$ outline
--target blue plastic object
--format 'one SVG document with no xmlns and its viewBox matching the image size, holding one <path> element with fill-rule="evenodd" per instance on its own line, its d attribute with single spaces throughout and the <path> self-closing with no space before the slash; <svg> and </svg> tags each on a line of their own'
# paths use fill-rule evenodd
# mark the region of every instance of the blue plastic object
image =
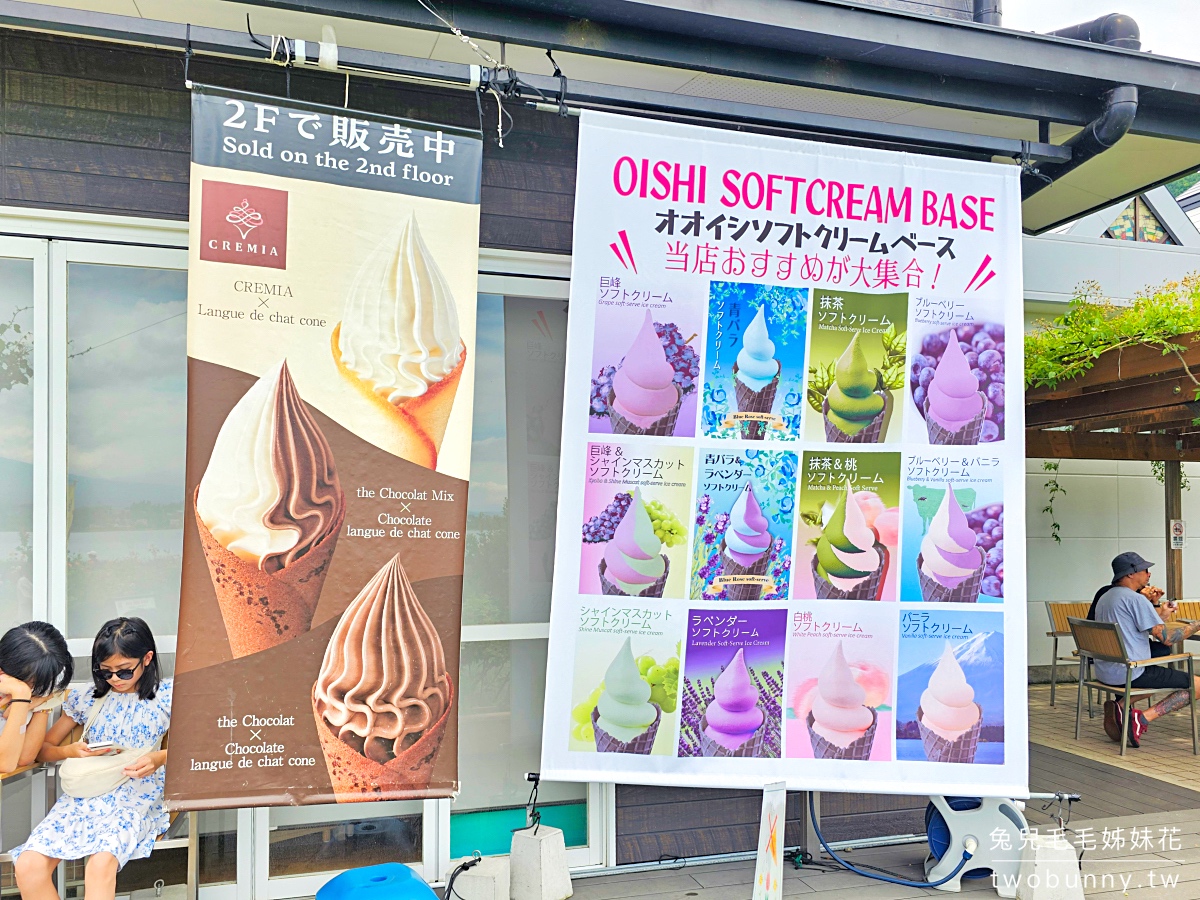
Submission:
<svg viewBox="0 0 1200 900">
<path fill-rule="evenodd" d="M 401 863 L 391 862 L 347 871 L 333 878 L 317 891 L 316 900 L 437 900 L 436 894 L 428 886 L 410 867 Z"/>
<path fill-rule="evenodd" d="M 926 832 L 931 853 L 935 859 L 941 859 L 949 848 L 950 838 L 949 828 L 940 811 L 931 803 L 927 805 L 925 816 Z M 948 797 L 945 800 L 952 810 L 969 810 L 978 808 L 981 804 L 980 799 L 971 797 Z M 991 873 L 990 869 L 980 868 L 970 870 L 963 875 L 964 878 L 979 878 L 988 877 Z"/>
</svg>

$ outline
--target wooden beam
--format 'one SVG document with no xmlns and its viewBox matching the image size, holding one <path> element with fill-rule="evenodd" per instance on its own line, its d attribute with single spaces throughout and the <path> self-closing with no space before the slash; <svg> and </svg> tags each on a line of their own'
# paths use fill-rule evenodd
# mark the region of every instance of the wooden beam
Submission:
<svg viewBox="0 0 1200 900">
<path fill-rule="evenodd" d="M 1192 353 L 1185 350 L 1182 361 L 1176 353 L 1164 354 L 1158 347 L 1136 346 L 1117 350 L 1106 351 L 1098 358 L 1094 367 L 1082 377 L 1061 383 L 1056 389 L 1038 388 L 1028 392 L 1027 401 L 1041 401 L 1066 398 L 1089 390 L 1149 377 L 1184 374 L 1184 361 L 1200 378 L 1200 352 Z M 1172 342 L 1191 348 L 1200 348 L 1200 332 L 1173 337 Z"/>
<path fill-rule="evenodd" d="M 1134 430 L 1149 430 L 1168 429 L 1184 425 L 1190 425 L 1193 419 L 1200 418 L 1200 402 L 1190 402 L 1109 417 L 1089 420 L 1084 423 L 1070 423 L 1083 425 L 1088 430 L 1094 431 L 1112 428 L 1126 428 Z"/>
<path fill-rule="evenodd" d="M 1200 447 L 1176 449 L 1176 438 L 1170 435 L 1077 432 L 1028 429 L 1026 433 L 1026 456 L 1034 458 L 1074 458 L 1079 459 L 1200 461 Z"/>
<path fill-rule="evenodd" d="M 1164 479 L 1166 554 L 1166 599 L 1178 600 L 1182 597 L 1183 551 L 1171 549 L 1171 535 L 1170 528 L 1172 520 L 1182 520 L 1181 471 L 1181 463 L 1177 459 L 1164 461 Z"/>
<path fill-rule="evenodd" d="M 1195 400 L 1197 386 L 1188 376 L 1161 379 L 1129 387 L 1119 387 L 1068 398 L 1026 404 L 1026 423 L 1028 427 L 1049 427 L 1087 422 L 1094 419 L 1117 419 L 1120 413 L 1140 413 L 1162 407 L 1175 406 Z"/>
</svg>

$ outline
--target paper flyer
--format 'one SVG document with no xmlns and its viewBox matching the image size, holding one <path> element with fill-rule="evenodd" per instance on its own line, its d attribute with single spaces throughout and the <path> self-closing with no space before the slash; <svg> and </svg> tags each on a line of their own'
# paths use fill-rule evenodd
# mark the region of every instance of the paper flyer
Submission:
<svg viewBox="0 0 1200 900">
<path fill-rule="evenodd" d="M 805 450 L 802 463 L 795 597 L 802 599 L 893 601 L 897 599 L 900 518 L 899 497 L 901 460 L 900 453 L 834 450 Z"/>
<path fill-rule="evenodd" d="M 481 140 L 478 133 L 199 87 L 193 94 L 188 329 L 187 487 L 179 634 L 167 803 L 177 810 L 452 796 L 457 789 L 458 659 L 474 375 Z"/>
<path fill-rule="evenodd" d="M 685 597 L 687 581 L 687 536 L 685 524 L 692 487 L 692 448 L 655 445 L 642 448 L 619 443 L 589 443 L 588 449 L 579 587 L 580 593 L 642 598 Z"/>
<path fill-rule="evenodd" d="M 1005 386 L 1023 383 L 1022 331 L 1023 319 L 1019 176 L 1014 167 L 825 144 L 584 111 L 580 123 L 555 552 L 541 766 L 543 779 L 754 790 L 779 781 L 789 790 L 1022 797 L 1028 789 L 1024 516 L 1008 521 L 1005 511 L 1025 509 L 1024 409 Z"/>
<path fill-rule="evenodd" d="M 720 600 L 746 602 L 778 602 L 787 599 L 791 577 L 796 459 L 795 452 L 751 449 L 741 452 L 701 452 L 692 557 L 691 598 L 697 600 Z"/>
<path fill-rule="evenodd" d="M 896 707 L 896 758 L 927 763 L 1003 765 L 1005 761 L 1005 738 L 1004 617 L 1000 612 L 905 609 L 901 612 Z"/>
</svg>

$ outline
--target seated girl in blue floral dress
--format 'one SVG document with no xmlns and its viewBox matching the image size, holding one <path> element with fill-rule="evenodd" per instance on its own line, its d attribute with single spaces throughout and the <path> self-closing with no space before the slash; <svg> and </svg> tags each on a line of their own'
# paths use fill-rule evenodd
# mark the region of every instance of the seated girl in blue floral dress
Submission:
<svg viewBox="0 0 1200 900">
<path fill-rule="evenodd" d="M 58 630 L 48 623 L 32 621 L 8 630 L 0 640 L 0 713 L 3 717 L 3 726 L 0 730 L 0 774 L 34 763 L 45 739 L 48 711 L 62 701 L 61 692 L 68 686 L 75 667 L 66 641 Z"/>
<path fill-rule="evenodd" d="M 167 829 L 170 820 L 163 808 L 164 770 L 168 751 L 154 748 L 124 767 L 128 779 L 107 793 L 85 798 L 63 795 L 22 846 L 12 850 L 18 886 L 23 900 L 57 900 L 58 894 L 50 876 L 60 860 L 87 858 L 84 894 L 87 900 L 113 900 L 118 870 L 129 860 L 150 856 L 155 839 Z M 155 642 L 149 627 L 139 618 L 117 618 L 103 625 L 92 648 L 93 687 L 71 690 L 63 704 L 63 714 L 49 730 L 38 758 L 46 762 L 100 755 L 108 751 L 93 751 L 84 741 L 58 746 L 76 725 L 93 721 L 85 737 L 93 743 L 107 741 L 120 748 L 156 747 L 169 727 L 172 681 L 160 678 Z"/>
</svg>

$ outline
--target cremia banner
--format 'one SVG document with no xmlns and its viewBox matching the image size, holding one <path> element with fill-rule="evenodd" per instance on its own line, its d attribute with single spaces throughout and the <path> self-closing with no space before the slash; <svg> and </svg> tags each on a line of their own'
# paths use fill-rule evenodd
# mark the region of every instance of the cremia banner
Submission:
<svg viewBox="0 0 1200 900">
<path fill-rule="evenodd" d="M 783 779 L 790 789 L 1021 796 L 1027 794 L 1026 639 L 1020 210 L 1018 168 L 791 140 L 586 112 L 581 120 L 549 668 L 544 719 L 543 779 L 755 788 Z"/>
<path fill-rule="evenodd" d="M 174 809 L 192 809 L 450 796 L 457 788 L 458 655 L 473 386 L 481 150 L 479 133 L 264 97 L 197 89 L 193 96 L 188 313 L 188 402 L 183 574 L 167 799 Z"/>
</svg>

